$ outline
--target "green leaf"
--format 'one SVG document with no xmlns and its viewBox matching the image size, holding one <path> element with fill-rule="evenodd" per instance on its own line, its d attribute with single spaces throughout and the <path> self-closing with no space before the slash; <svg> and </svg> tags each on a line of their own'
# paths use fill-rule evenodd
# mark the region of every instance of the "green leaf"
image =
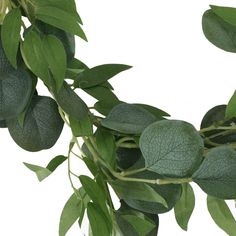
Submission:
<svg viewBox="0 0 236 236">
<path fill-rule="evenodd" d="M 81 73 L 79 74 L 78 78 L 75 82 L 74 86 L 76 87 L 85 88 L 89 88 L 103 83 L 110 79 L 119 73 L 126 70 L 131 68 L 131 66 L 124 65 L 120 64 L 104 64 L 106 65 L 101 65 L 90 69 L 86 69 Z"/>
<path fill-rule="evenodd" d="M 219 123 L 219 121 L 223 121 L 225 118 L 226 105 L 219 105 L 210 109 L 204 116 L 201 123 L 201 129 L 206 128 L 210 126 L 215 125 L 217 126 L 217 123 Z"/>
<path fill-rule="evenodd" d="M 83 189 L 84 188 L 80 188 L 76 196 L 76 193 L 73 193 L 66 203 L 61 214 L 59 228 L 59 236 L 65 236 L 68 231 L 71 227 L 77 220 L 81 215 L 82 213 L 83 206 L 83 202 L 86 196 L 86 194 Z"/>
<path fill-rule="evenodd" d="M 145 159 L 145 164 L 148 169 L 159 174 L 164 175 L 171 176 L 184 177 L 192 174 L 195 170 L 200 164 L 202 160 L 204 145 L 201 137 L 193 126 L 187 122 L 175 120 L 165 120 L 156 122 L 147 127 L 142 134 L 140 140 L 140 148 Z"/>
<path fill-rule="evenodd" d="M 208 194 L 215 197 L 223 199 L 236 199 L 236 171 L 235 173 L 236 166 L 236 153 L 233 149 L 225 147 L 217 147 L 208 152 L 203 162 L 198 170 L 194 174 L 192 178 L 202 189 L 204 191 Z"/>
<path fill-rule="evenodd" d="M 66 157 L 62 155 L 59 155 L 57 156 L 51 160 L 48 164 L 46 168 L 52 172 L 56 170 L 59 165 L 60 165 L 67 160 L 67 157 Z"/>
<path fill-rule="evenodd" d="M 70 61 L 74 58 L 75 52 L 75 39 L 74 35 L 73 35 L 55 27 L 38 20 L 36 20 L 34 24 L 30 27 L 28 29 L 32 28 L 34 29 L 36 28 L 42 32 L 42 34 L 47 35 L 53 35 L 59 39 L 62 43 L 64 47 L 67 57 L 67 62 L 70 63 Z M 64 2 L 66 2 L 65 0 Z"/>
<path fill-rule="evenodd" d="M 132 216 L 133 219 L 135 218 L 147 231 L 149 227 L 147 227 L 148 225 L 153 229 L 145 234 L 145 236 L 156 236 L 157 234 L 158 229 L 159 225 L 159 220 L 158 215 L 153 214 L 149 214 L 134 210 L 134 209 L 130 207 L 122 201 L 121 202 L 121 206 L 115 213 L 116 221 L 118 226 L 120 230 L 123 234 L 121 235 L 137 236 L 141 235 L 138 233 L 143 232 L 143 229 L 138 229 L 135 222 L 132 226 L 133 220 L 126 220 L 126 216 Z M 154 228 L 152 227 L 154 224 Z"/>
<path fill-rule="evenodd" d="M 7 121 L 8 128 L 11 135 L 15 142 L 22 148 L 28 151 L 32 151 L 33 152 L 51 148 L 55 144 L 59 137 L 61 133 L 64 123 L 60 116 L 58 112 L 58 107 L 56 103 L 53 99 L 49 97 L 35 96 L 32 100 L 31 104 L 27 112 L 25 119 L 24 126 L 22 127 L 19 122 L 17 118 L 13 118 L 8 120 Z"/>
<path fill-rule="evenodd" d="M 169 211 L 175 206 L 176 202 L 180 199 L 182 190 L 181 185 L 175 184 L 170 184 L 166 185 L 150 185 L 151 188 L 158 194 L 164 198 L 167 203 L 168 207 L 169 208 L 167 208 L 160 203 L 151 201 L 140 200 L 136 200 L 131 198 L 125 197 L 124 200 L 129 206 L 140 211 L 153 214 L 160 214 L 165 213 Z M 150 179 L 154 180 L 159 179 L 163 179 L 164 177 L 153 172 L 147 171 L 146 171 L 130 176 L 132 177 L 144 179 Z M 143 168 L 143 165 L 140 165 L 140 161 L 134 165 L 139 168 Z M 132 169 L 137 169 L 133 167 L 132 167 Z"/>
<path fill-rule="evenodd" d="M 0 40 L 0 73 L 3 72 L 7 73 L 13 71 L 14 69 L 14 68 L 9 61 L 10 60 L 8 60 L 2 45 L 2 40 Z M 0 29 L 1 31 L 1 26 Z"/>
<path fill-rule="evenodd" d="M 146 236 L 148 234 L 155 228 L 155 224 L 149 221 L 138 216 L 132 215 L 123 215 L 122 217 L 133 227 L 138 234 L 138 235 L 142 236 Z"/>
<path fill-rule="evenodd" d="M 156 117 L 155 116 L 144 109 L 134 105 L 130 104 L 123 103 L 116 106 L 115 106 L 106 118 L 101 121 L 102 126 L 103 126 L 112 130 L 127 134 L 140 134 L 147 126 L 156 121 Z"/>
<path fill-rule="evenodd" d="M 118 101 L 118 99 L 116 95 L 108 88 L 103 86 L 96 86 L 86 89 L 82 89 L 91 96 L 100 101 L 109 101 L 109 103 L 116 102 Z"/>
<path fill-rule="evenodd" d="M 119 180 L 115 180 L 110 183 L 113 188 L 120 198 L 124 199 L 128 198 L 136 200 L 141 200 L 151 202 L 156 202 L 161 204 L 167 208 L 168 207 L 165 199 L 160 195 L 156 192 L 155 192 L 153 188 L 147 184 L 138 182 L 127 182 Z"/>
<path fill-rule="evenodd" d="M 79 120 L 72 118 L 74 117 L 69 117 L 70 124 L 72 131 L 73 135 L 76 137 L 86 136 L 90 136 L 93 135 L 93 124 L 90 117 L 88 116 L 83 119 L 79 121 Z"/>
<path fill-rule="evenodd" d="M 41 6 L 37 8 L 36 9 L 35 14 L 36 18 L 46 23 L 54 26 L 67 32 L 80 37 L 86 41 L 87 41 L 86 35 L 85 34 L 79 24 L 78 17 L 72 14 L 71 14 L 63 9 L 58 8 L 58 7 L 45 6 Z"/>
<path fill-rule="evenodd" d="M 208 210 L 212 218 L 217 225 L 229 235 L 231 236 L 235 236 L 236 234 L 236 222 L 229 208 L 225 202 L 224 200 L 219 199 L 209 196 L 207 198 L 207 202 Z"/>
<path fill-rule="evenodd" d="M 86 192 L 93 202 L 99 205 L 102 210 L 104 215 L 107 219 L 108 220 L 106 221 L 111 223 L 110 215 L 106 204 L 106 194 L 103 189 L 103 188 L 100 187 L 97 182 L 96 182 L 92 179 L 90 177 L 81 175 L 79 178 L 81 183 L 84 188 Z"/>
<path fill-rule="evenodd" d="M 46 178 L 51 174 L 51 171 L 49 169 L 35 165 L 30 164 L 28 163 L 24 163 L 25 166 L 32 171 L 35 172 L 36 176 L 37 174 L 38 179 L 40 182 Z"/>
<path fill-rule="evenodd" d="M 116 158 L 118 166 L 122 169 L 127 169 L 134 165 L 142 156 L 140 149 L 136 148 L 124 148 L 119 147 L 116 151 Z"/>
<path fill-rule="evenodd" d="M 99 101 L 94 104 L 94 108 L 101 114 L 105 116 L 107 116 L 115 106 L 123 102 L 120 101 L 118 100 L 109 101 L 111 100 L 101 100 Z"/>
<path fill-rule="evenodd" d="M 110 166 L 114 166 L 115 162 L 115 153 L 116 145 L 114 136 L 107 130 L 101 127 L 99 127 L 96 132 L 96 142 L 99 154 Z"/>
<path fill-rule="evenodd" d="M 236 26 L 236 8 L 226 7 L 216 6 L 212 5 L 210 6 L 214 13 L 220 17 L 225 21 L 232 25 Z"/>
<path fill-rule="evenodd" d="M 165 116 L 169 117 L 170 115 L 164 111 L 160 109 L 149 105 L 143 104 L 135 104 L 133 105 L 139 106 L 143 108 L 151 113 L 155 116 L 160 119 L 161 118 L 164 116 Z"/>
<path fill-rule="evenodd" d="M 101 236 L 101 235 L 105 236 L 109 236 L 111 235 L 111 231 L 106 218 L 106 217 L 101 209 L 100 211 L 100 206 L 95 203 L 89 203 L 87 209 L 87 213 L 89 220 L 93 236 Z"/>
<path fill-rule="evenodd" d="M 2 26 L 1 34 L 2 44 L 3 47 L 7 57 L 9 61 L 10 61 L 14 68 L 17 68 L 17 56 L 18 48 L 20 40 L 21 20 L 21 14 L 20 9 L 16 8 L 11 10 L 10 10 L 6 16 L 5 17 Z"/>
<path fill-rule="evenodd" d="M 190 184 L 186 183 L 182 184 L 182 193 L 181 197 L 174 207 L 175 216 L 176 220 L 179 225 L 183 230 L 187 231 L 188 227 L 188 223 L 194 209 L 195 203 L 195 199 L 194 192 Z"/>
<path fill-rule="evenodd" d="M 202 25 L 203 31 L 207 39 L 216 46 L 226 51 L 231 52 L 236 52 L 236 41 L 234 36 L 236 32 L 236 27 L 226 22 L 220 17 L 213 12 L 212 10 L 209 10 L 204 13 L 202 20 Z"/>
<path fill-rule="evenodd" d="M 31 30 L 26 34 L 25 39 L 22 45 L 21 46 L 21 52 L 25 63 L 29 69 L 46 83 L 46 85 L 50 85 L 49 76 L 48 66 L 43 52 L 43 43 L 39 35 L 35 32 Z"/>
<path fill-rule="evenodd" d="M 84 119 L 88 116 L 89 111 L 87 106 L 83 100 L 76 94 L 66 82 L 65 81 L 62 87 L 59 92 L 54 91 L 54 94 L 57 101 L 61 108 L 71 117 L 79 121 L 80 121 Z"/>
<path fill-rule="evenodd" d="M 30 98 L 31 91 L 32 85 L 32 81 L 30 76 L 27 72 L 22 69 L 17 69 L 8 74 L 8 73 L 1 72 L 0 75 L 0 120 L 8 119 L 17 117 L 25 108 Z"/>
<path fill-rule="evenodd" d="M 7 128 L 7 125 L 5 120 L 0 120 L 0 128 Z"/>
<path fill-rule="evenodd" d="M 47 35 L 49 36 L 44 37 L 43 44 L 43 50 L 45 58 L 49 66 L 49 68 L 56 82 L 56 86 L 58 91 L 59 91 L 63 84 L 65 78 L 66 68 L 67 66 L 66 55 L 64 47 L 61 41 L 56 37 L 52 35 Z"/>
<path fill-rule="evenodd" d="M 236 116 L 236 91 L 235 91 L 228 104 L 226 108 L 225 117 L 226 119 L 235 118 Z"/>
<path fill-rule="evenodd" d="M 82 21 L 80 17 L 77 12 L 76 7 L 75 1 L 73 0 L 66 0 L 68 1 L 62 0 L 32 0 L 36 6 L 40 7 L 45 6 L 57 7 L 58 8 L 67 12 L 71 14 L 75 17 L 76 17 L 78 22 L 81 24 L 82 24 Z"/>
</svg>

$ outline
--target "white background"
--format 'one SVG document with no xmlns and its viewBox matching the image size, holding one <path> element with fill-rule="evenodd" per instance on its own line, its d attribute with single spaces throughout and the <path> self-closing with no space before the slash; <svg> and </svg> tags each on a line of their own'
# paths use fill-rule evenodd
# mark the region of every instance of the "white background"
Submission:
<svg viewBox="0 0 236 236">
<path fill-rule="evenodd" d="M 182 119 L 194 124 L 197 129 L 205 112 L 215 105 L 227 103 L 236 86 L 235 67 L 236 63 L 236 55 L 222 51 L 209 43 L 204 37 L 201 27 L 201 17 L 209 4 L 235 6 L 235 1 L 179 0 L 166 0 L 162 1 L 154 0 L 98 0 L 79 0 L 77 6 L 84 23 L 84 28 L 90 43 L 85 43 L 77 39 L 77 56 L 91 67 L 105 63 L 121 63 L 133 65 L 133 69 L 123 73 L 112 80 L 116 93 L 121 100 L 151 104 L 163 109 L 170 113 L 174 119 Z M 0 181 L 1 185 L 0 200 L 0 235 L 5 236 L 21 235 L 26 236 L 57 236 L 59 217 L 64 204 L 72 192 L 67 176 L 66 164 L 60 167 L 55 173 L 42 183 L 38 183 L 34 174 L 25 168 L 22 163 L 23 161 L 40 165 L 46 165 L 50 159 L 59 154 L 66 155 L 68 143 L 70 139 L 70 132 L 66 127 L 61 137 L 52 150 L 35 153 L 29 153 L 20 149 L 11 139 L 7 130 L 1 130 L 0 135 L 1 150 Z M 207 212 L 205 203 L 206 195 L 200 191 L 198 187 L 194 185 L 196 192 L 196 207 L 190 222 L 187 234 L 179 228 L 175 221 L 173 211 L 160 216 L 160 223 L 159 236 L 165 236 L 174 235 L 178 236 L 187 235 L 193 236 L 204 235 L 224 236 L 224 232 L 217 228 Z M 86 167 L 75 161 L 75 170 L 79 174 L 87 174 Z M 83 235 L 75 225 L 67 236 Z M 86 236 L 86 225 L 83 229 Z M 45 94 L 44 89 L 40 92 Z"/>
</svg>

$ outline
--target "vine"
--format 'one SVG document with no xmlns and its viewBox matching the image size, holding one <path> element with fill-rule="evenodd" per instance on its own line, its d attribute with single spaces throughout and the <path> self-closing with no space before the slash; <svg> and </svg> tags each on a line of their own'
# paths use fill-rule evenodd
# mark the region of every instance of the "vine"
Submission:
<svg viewBox="0 0 236 236">
<path fill-rule="evenodd" d="M 0 5 L 0 96 L 0 128 L 7 128 L 15 143 L 27 151 L 35 152 L 51 148 L 58 141 L 65 123 L 71 131 L 72 138 L 69 144 L 67 156 L 59 155 L 52 159 L 46 167 L 24 163 L 27 168 L 36 173 L 40 182 L 50 175 L 62 164 L 67 162 L 68 178 L 73 191 L 62 211 L 59 227 L 59 235 L 64 236 L 75 222 L 81 226 L 86 211 L 90 225 L 88 235 L 95 236 L 125 235 L 132 236 L 157 236 L 159 224 L 158 215 L 165 213 L 174 208 L 176 220 L 182 229 L 186 230 L 195 205 L 195 198 L 191 183 L 196 182 L 208 196 L 207 201 L 208 210 L 216 224 L 230 236 L 236 236 L 236 222 L 225 200 L 236 200 L 236 92 L 226 105 L 219 105 L 208 111 L 204 117 L 199 132 L 188 122 L 170 119 L 170 115 L 161 109 L 144 104 L 129 104 L 119 100 L 115 94 L 109 79 L 124 71 L 129 70 L 131 66 L 119 64 L 106 64 L 90 68 L 75 57 L 75 36 L 88 40 L 82 28 L 82 21 L 77 11 L 74 0 L 1 0 Z M 236 8 L 213 6 L 204 13 L 202 23 L 204 33 L 207 39 L 216 46 L 226 51 L 236 52 L 235 34 L 236 30 Z M 76 158 L 84 162 L 94 178 L 78 174 L 71 169 L 71 158 Z M 83 90 L 98 101 L 90 108 L 78 95 L 78 90 Z M 39 95 L 37 89 L 38 80 L 42 81 L 50 93 L 51 97 Z M 110 192 L 111 187 L 120 200 L 120 209 L 115 209 Z M 74 187 L 73 178 L 80 179 L 81 188 Z"/>
</svg>

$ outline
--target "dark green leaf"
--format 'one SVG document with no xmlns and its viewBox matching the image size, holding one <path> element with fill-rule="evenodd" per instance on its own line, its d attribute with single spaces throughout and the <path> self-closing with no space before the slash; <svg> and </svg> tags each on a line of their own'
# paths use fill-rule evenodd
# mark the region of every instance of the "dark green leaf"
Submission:
<svg viewBox="0 0 236 236">
<path fill-rule="evenodd" d="M 35 22 L 36 27 L 44 34 L 49 35 L 53 35 L 57 37 L 62 43 L 64 47 L 67 57 L 67 62 L 71 63 L 70 62 L 73 58 L 75 54 L 75 36 L 62 30 L 45 23 L 38 20 L 38 21 Z M 66 2 L 65 0 L 64 2 Z"/>
<path fill-rule="evenodd" d="M 25 166 L 32 171 L 35 172 L 36 176 L 37 174 L 38 179 L 40 182 L 46 178 L 51 174 L 51 171 L 48 169 L 40 166 L 34 165 L 28 163 L 24 163 Z"/>
<path fill-rule="evenodd" d="M 97 102 L 96 102 L 94 106 L 95 109 L 101 114 L 105 116 L 107 116 L 115 106 L 123 102 L 120 101 L 118 100 L 111 101 L 107 100 L 101 100 Z"/>
<path fill-rule="evenodd" d="M 226 108 L 225 117 L 226 119 L 235 118 L 236 116 L 236 91 L 235 91 L 228 104 Z"/>
<path fill-rule="evenodd" d="M 193 174 L 193 179 L 202 189 L 204 191 L 208 194 L 215 197 L 225 199 L 235 199 L 236 197 L 236 153 L 233 149 L 225 147 L 218 147 L 213 149 L 207 153 L 206 157 L 198 170 Z"/>
<path fill-rule="evenodd" d="M 7 128 L 7 125 L 5 120 L 0 120 L 0 128 Z"/>
<path fill-rule="evenodd" d="M 61 9 L 56 6 L 57 7 L 45 6 L 41 6 L 36 9 L 36 10 L 35 14 L 37 19 L 38 19 L 46 23 L 54 26 L 67 32 L 78 36 L 87 41 L 86 35 L 85 34 L 79 24 L 78 19 L 75 15 L 69 13 L 63 9 Z"/>
<path fill-rule="evenodd" d="M 79 120 L 72 118 L 74 117 L 69 117 L 70 124 L 72 131 L 73 135 L 76 137 L 87 136 L 91 136 L 93 133 L 93 124 L 90 117 L 88 116 L 84 118 L 82 118 L 84 119 L 79 121 Z"/>
<path fill-rule="evenodd" d="M 182 229 L 187 231 L 188 227 L 188 223 L 194 209 L 195 203 L 195 199 L 194 192 L 190 184 L 186 183 L 184 184 L 182 184 L 182 193 L 181 197 L 174 207 L 175 217 L 177 222 Z"/>
<path fill-rule="evenodd" d="M 130 168 L 133 165 L 141 158 L 142 154 L 140 150 L 141 149 L 135 148 L 117 148 L 116 153 L 116 157 L 118 166 L 122 169 L 126 169 Z"/>
<path fill-rule="evenodd" d="M 138 234 L 138 235 L 142 236 L 146 236 L 148 234 L 155 228 L 155 224 L 141 217 L 133 215 L 123 215 L 122 217 L 133 227 Z"/>
<path fill-rule="evenodd" d="M 66 68 L 66 63 L 67 65 L 66 59 L 66 55 L 64 47 L 61 41 L 56 37 L 52 35 L 49 35 L 44 37 L 43 44 L 43 50 L 45 58 L 49 66 L 49 68 L 56 82 L 56 87 L 58 92 L 59 91 L 63 84 L 65 78 Z"/>
<path fill-rule="evenodd" d="M 111 235 L 111 231 L 107 221 L 107 219 L 103 212 L 100 208 L 100 206 L 95 203 L 89 203 L 87 207 L 87 213 L 89 220 L 93 236 L 109 236 Z"/>
<path fill-rule="evenodd" d="M 225 202 L 224 200 L 219 199 L 209 196 L 208 195 L 207 202 L 208 210 L 211 215 L 212 218 L 217 225 L 229 235 L 231 236 L 235 236 L 236 234 L 236 222 L 229 208 Z"/>
<path fill-rule="evenodd" d="M 132 222 L 130 222 L 130 223 L 123 218 L 123 216 L 128 216 L 130 215 L 138 218 L 138 221 L 141 221 L 141 226 L 143 221 L 144 221 L 149 224 L 154 225 L 154 229 L 150 231 L 148 231 L 150 232 L 144 235 L 147 236 L 156 236 L 157 234 L 158 229 L 159 225 L 159 220 L 158 215 L 149 214 L 145 213 L 145 214 L 139 211 L 137 211 L 130 207 L 122 201 L 121 202 L 121 206 L 119 210 L 115 212 L 116 221 L 119 227 L 119 228 L 123 234 L 124 235 L 134 236 L 138 236 L 140 235 L 139 233 L 143 231 L 141 230 L 135 230 L 135 228 L 132 224 Z"/>
<path fill-rule="evenodd" d="M 68 231 L 71 227 L 77 220 L 81 215 L 83 207 L 83 202 L 86 194 L 82 188 L 81 187 L 77 194 L 77 196 L 74 192 L 65 205 L 61 214 L 60 220 L 59 231 L 59 236 L 65 236 Z"/>
<path fill-rule="evenodd" d="M 45 6 L 57 7 L 58 8 L 67 12 L 71 14 L 75 17 L 76 17 L 78 22 L 81 24 L 82 24 L 82 21 L 80 17 L 77 12 L 76 7 L 75 1 L 73 0 L 40 0 L 32 0 L 36 6 L 40 7 Z"/>
<path fill-rule="evenodd" d="M 78 78 L 75 82 L 74 86 L 76 87 L 85 88 L 89 88 L 103 83 L 110 79 L 119 73 L 126 70 L 131 68 L 131 66 L 124 65 L 118 64 L 108 64 L 104 65 L 101 65 L 90 69 L 86 69 L 81 73 L 79 74 Z"/>
<path fill-rule="evenodd" d="M 84 161 L 89 170 L 92 174 L 93 176 L 97 176 L 98 172 L 98 168 L 94 162 L 91 158 L 86 156 L 87 157 L 84 157 L 83 161 Z"/>
<path fill-rule="evenodd" d="M 88 112 L 89 112 L 87 105 L 84 102 L 70 87 L 65 81 L 62 87 L 58 93 L 55 91 L 54 93 L 57 101 L 61 108 L 71 117 L 79 121 L 83 120 L 84 119 L 88 116 Z"/>
<path fill-rule="evenodd" d="M 21 127 L 17 118 L 14 118 L 7 121 L 8 128 L 11 135 L 15 142 L 21 147 L 26 150 L 31 151 L 38 151 L 51 148 L 57 141 L 61 133 L 64 124 L 58 112 L 58 107 L 56 103 L 52 98 L 48 97 L 35 96 L 32 100 L 30 108 L 28 110 L 25 118 L 24 127 Z"/>
<path fill-rule="evenodd" d="M 204 13 L 202 20 L 202 25 L 203 31 L 207 39 L 216 46 L 226 51 L 231 52 L 236 52 L 236 41 L 234 36 L 236 32 L 236 27 L 226 22 L 220 17 L 213 12 L 212 10 L 209 10 Z"/>
<path fill-rule="evenodd" d="M 51 160 L 48 164 L 46 168 L 52 172 L 60 165 L 65 161 L 67 160 L 67 157 L 60 155 L 58 156 L 57 156 Z"/>
<path fill-rule="evenodd" d="M 147 126 L 156 121 L 156 117 L 155 116 L 144 109 L 140 107 L 133 105 L 124 103 L 116 105 L 105 119 L 101 121 L 101 124 L 105 127 L 122 133 L 131 134 L 140 134 Z"/>
<path fill-rule="evenodd" d="M 222 19 L 232 25 L 236 26 L 236 8 L 226 7 L 217 6 L 211 5 L 211 8 L 215 14 L 222 18 Z"/>
<path fill-rule="evenodd" d="M 25 39 L 21 47 L 21 52 L 25 63 L 32 72 L 40 78 L 48 85 L 50 85 L 48 69 L 48 67 L 43 51 L 43 44 L 41 39 L 39 35 L 35 32 L 31 30 L 26 34 Z"/>
<path fill-rule="evenodd" d="M 218 125 L 216 124 L 220 121 L 223 121 L 225 117 L 226 105 L 218 105 L 209 110 L 204 116 L 201 123 L 201 129 L 206 128 L 212 125 Z"/>
<path fill-rule="evenodd" d="M 12 71 L 10 74 L 4 72 L 0 73 L 0 120 L 16 117 L 22 112 L 27 104 L 30 97 L 31 92 L 32 84 L 31 78 L 27 72 L 21 69 L 20 69 Z"/>
<path fill-rule="evenodd" d="M 158 194 L 164 198 L 167 203 L 168 207 L 168 208 L 164 207 L 161 203 L 151 201 L 135 200 L 131 198 L 124 198 L 124 200 L 129 206 L 134 208 L 140 211 L 147 212 L 145 213 L 158 214 L 165 213 L 169 211 L 175 206 L 176 202 L 180 199 L 182 190 L 181 185 L 173 184 L 170 184 L 166 185 L 150 185 L 151 188 Z M 152 179 L 154 180 L 159 179 L 163 179 L 164 177 L 157 174 L 153 172 L 147 171 L 145 171 L 138 174 L 132 176 L 132 177 L 146 179 Z M 137 163 L 137 164 L 134 165 L 138 168 L 140 168 L 144 166 Z M 135 169 L 137 168 L 133 168 L 131 169 Z"/>
<path fill-rule="evenodd" d="M 168 208 L 166 200 L 160 195 L 150 186 L 148 184 L 137 182 L 129 182 L 117 180 L 110 183 L 113 188 L 120 198 L 124 199 L 129 198 L 127 199 L 141 200 L 150 202 L 154 202 L 159 203 Z"/>
<path fill-rule="evenodd" d="M 202 159 L 204 147 L 203 142 L 201 137 L 193 126 L 187 122 L 175 120 L 165 120 L 156 122 L 147 127 L 142 134 L 140 140 L 140 148 L 145 159 L 145 164 L 148 169 L 162 175 L 182 177 L 187 176 L 192 174 L 200 164 Z"/>
<path fill-rule="evenodd" d="M 109 101 L 109 103 L 116 102 L 118 101 L 118 99 L 116 95 L 108 88 L 103 86 L 95 86 L 87 89 L 85 89 L 83 90 L 91 96 L 100 101 Z"/>
<path fill-rule="evenodd" d="M 86 192 L 94 203 L 98 204 L 101 208 L 107 219 L 107 221 L 110 221 L 110 218 L 108 210 L 106 204 L 106 195 L 102 188 L 93 180 L 90 177 L 81 175 L 79 178 L 81 183 L 84 188 Z"/>
<path fill-rule="evenodd" d="M 96 132 L 96 142 L 99 154 L 110 166 L 114 166 L 115 162 L 115 153 L 116 145 L 114 136 L 107 130 L 101 127 L 99 127 Z"/>
<path fill-rule="evenodd" d="M 161 117 L 165 116 L 169 117 L 170 115 L 164 111 L 160 109 L 149 105 L 143 104 L 135 104 L 133 105 L 139 106 L 143 108 L 151 113 L 158 118 L 163 118 Z"/>
<path fill-rule="evenodd" d="M 2 26 L 1 34 L 2 44 L 3 47 L 7 57 L 15 69 L 17 66 L 17 56 L 18 48 L 20 40 L 21 20 L 21 14 L 20 9 L 16 8 L 11 10 L 10 10 L 6 16 L 5 17 Z"/>
</svg>

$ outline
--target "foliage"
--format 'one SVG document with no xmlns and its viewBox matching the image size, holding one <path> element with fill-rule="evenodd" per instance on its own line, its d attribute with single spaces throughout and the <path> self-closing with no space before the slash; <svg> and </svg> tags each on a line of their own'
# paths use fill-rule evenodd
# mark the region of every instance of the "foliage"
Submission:
<svg viewBox="0 0 236 236">
<path fill-rule="evenodd" d="M 34 172 L 41 182 L 45 179 L 64 163 L 68 162 L 68 175 L 73 191 L 62 211 L 59 227 L 59 235 L 64 236 L 76 222 L 81 226 L 86 212 L 90 226 L 89 235 L 98 236 L 120 235 L 139 236 L 157 236 L 159 224 L 158 215 L 174 209 L 176 221 L 183 230 L 187 230 L 189 221 L 195 206 L 195 197 L 191 183 L 196 182 L 207 195 L 207 204 L 209 212 L 216 224 L 230 236 L 236 235 L 236 222 L 225 200 L 236 200 L 236 92 L 227 105 L 219 105 L 209 110 L 203 118 L 199 132 L 189 122 L 171 119 L 169 114 L 158 108 L 149 105 L 136 103 L 125 103 L 115 95 L 110 80 L 118 74 L 131 68 L 131 66 L 119 64 L 108 64 L 96 66 L 91 68 L 75 57 L 75 36 L 88 40 L 82 28 L 82 20 L 77 12 L 74 0 L 0 0 L 0 128 L 7 128 L 16 144 L 28 151 L 35 152 L 50 148 L 57 142 L 65 123 L 71 130 L 72 136 L 67 155 L 59 155 L 53 158 L 46 167 L 24 163 L 27 168 Z M 236 53 L 236 8 L 212 6 L 203 14 L 202 23 L 203 31 L 207 39 L 219 48 L 232 53 Z M 80 158 L 89 169 L 92 177 L 78 175 L 71 170 L 71 158 Z M 97 102 L 90 108 L 78 95 L 81 90 L 93 97 Z M 42 80 L 52 97 L 37 94 L 37 80 Z M 115 209 L 110 193 L 112 187 L 121 202 L 119 209 Z M 75 187 L 75 180 L 80 181 L 81 187 Z M 24 25 L 27 19 L 31 23 L 28 28 Z"/>
</svg>

